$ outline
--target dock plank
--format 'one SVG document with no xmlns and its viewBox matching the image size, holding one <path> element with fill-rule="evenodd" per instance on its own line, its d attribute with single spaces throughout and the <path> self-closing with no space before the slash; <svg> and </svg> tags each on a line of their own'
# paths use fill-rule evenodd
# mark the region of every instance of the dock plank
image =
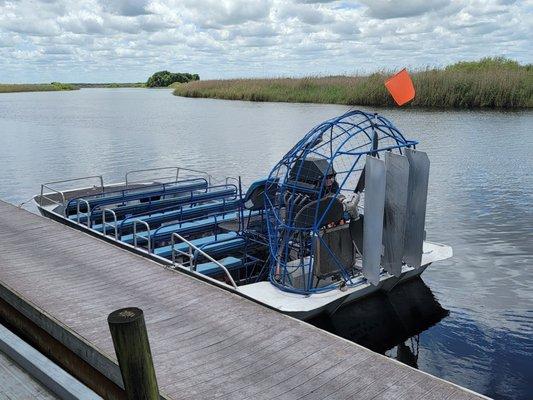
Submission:
<svg viewBox="0 0 533 400">
<path fill-rule="evenodd" d="M 12 360 L 0 351 L 0 399 L 19 400 L 55 400 L 59 398 L 49 391 L 41 384 L 20 367 Z"/>
<path fill-rule="evenodd" d="M 122 384 L 106 319 L 108 314 L 118 308 L 134 305 L 144 310 L 159 386 L 168 399 L 194 398 L 261 399 L 331 399 L 383 397 L 393 399 L 412 398 L 411 394 L 427 398 L 471 399 L 483 397 L 374 353 L 362 347 L 261 306 L 230 292 L 180 273 L 169 270 L 156 263 L 81 232 L 0 201 L 0 296 L 116 383 Z"/>
</svg>

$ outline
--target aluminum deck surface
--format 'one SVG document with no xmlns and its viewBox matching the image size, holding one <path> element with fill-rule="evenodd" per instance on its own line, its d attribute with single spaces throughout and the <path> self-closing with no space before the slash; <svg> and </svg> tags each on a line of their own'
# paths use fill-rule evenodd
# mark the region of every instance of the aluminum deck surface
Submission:
<svg viewBox="0 0 533 400">
<path fill-rule="evenodd" d="M 349 399 L 393 398 L 398 399 L 472 399 L 484 397 L 380 355 L 300 321 L 288 317 L 234 294 L 184 274 L 164 269 L 161 265 L 71 228 L 0 201 L 0 296 L 93 366 L 119 384 L 121 380 L 107 323 L 107 314 L 119 308 L 133 305 L 144 310 L 159 387 L 163 396 L 169 399 Z"/>
</svg>

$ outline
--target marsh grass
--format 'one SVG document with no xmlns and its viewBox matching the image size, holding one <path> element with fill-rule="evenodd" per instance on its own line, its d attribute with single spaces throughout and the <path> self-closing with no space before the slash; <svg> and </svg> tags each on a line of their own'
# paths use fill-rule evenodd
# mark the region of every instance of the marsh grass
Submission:
<svg viewBox="0 0 533 400">
<path fill-rule="evenodd" d="M 414 107 L 443 108 L 533 108 L 533 69 L 531 65 L 523 66 L 514 61 L 502 58 L 487 58 L 474 62 L 463 62 L 451 65 L 443 69 L 427 69 L 417 71 L 411 74 L 416 91 L 416 98 L 409 104 Z M 175 85 L 174 94 L 179 96 L 215 98 L 235 100 L 339 104 L 369 106 L 394 106 L 394 102 L 384 86 L 385 81 L 393 73 L 384 71 L 365 76 L 335 76 L 295 78 L 215 80 L 198 81 Z"/>
<path fill-rule="evenodd" d="M 0 93 L 25 92 L 49 91 L 75 90 L 79 88 L 71 84 L 67 84 L 58 82 L 53 82 L 50 84 L 0 84 Z"/>
</svg>

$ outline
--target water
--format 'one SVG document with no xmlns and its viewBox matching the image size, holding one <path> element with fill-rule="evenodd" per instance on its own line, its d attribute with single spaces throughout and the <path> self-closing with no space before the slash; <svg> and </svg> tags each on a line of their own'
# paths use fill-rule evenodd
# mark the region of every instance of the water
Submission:
<svg viewBox="0 0 533 400">
<path fill-rule="evenodd" d="M 332 331 L 402 360 L 423 370 L 492 397 L 503 399 L 525 399 L 533 397 L 533 177 L 533 112 L 447 112 L 400 110 L 382 110 L 407 136 L 421 140 L 420 148 L 428 152 L 432 163 L 427 221 L 428 239 L 453 245 L 455 255 L 453 259 L 433 265 L 423 275 L 424 284 L 342 310 L 331 320 L 318 322 Z M 241 175 L 246 183 L 264 176 L 279 158 L 308 130 L 317 123 L 348 110 L 345 106 L 234 102 L 173 97 L 168 90 L 116 89 L 86 89 L 81 91 L 4 94 L 0 95 L 0 198 L 19 204 L 38 192 L 41 182 L 86 175 L 104 174 L 106 181 L 123 180 L 126 170 L 159 166 L 179 165 L 206 170 L 217 176 Z M 375 317 L 373 324 L 383 326 L 381 339 L 370 341 L 365 324 L 353 324 L 366 315 Z"/>
</svg>

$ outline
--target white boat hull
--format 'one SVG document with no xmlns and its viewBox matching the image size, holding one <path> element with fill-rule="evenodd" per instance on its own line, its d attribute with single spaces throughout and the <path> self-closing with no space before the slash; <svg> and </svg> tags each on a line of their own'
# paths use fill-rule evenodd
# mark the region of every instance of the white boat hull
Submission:
<svg viewBox="0 0 533 400">
<path fill-rule="evenodd" d="M 422 259 L 423 263 L 421 267 L 416 269 L 408 266 L 403 266 L 401 277 L 395 277 L 385 272 L 380 275 L 380 279 L 377 285 L 370 284 L 363 278 L 350 287 L 346 287 L 344 290 L 338 289 L 323 293 L 308 295 L 301 295 L 283 291 L 268 282 L 260 282 L 243 286 L 239 288 L 244 295 L 286 314 L 293 316 L 299 319 L 310 319 L 324 312 L 330 314 L 335 312 L 340 306 L 360 299 L 381 290 L 389 291 L 397 285 L 421 275 L 431 263 L 449 258 L 453 255 L 452 248 L 445 245 L 429 242 L 424 242 L 424 251 Z"/>
<path fill-rule="evenodd" d="M 36 205 L 42 215 L 60 222 L 77 228 L 136 253 L 150 258 L 176 270 L 181 271 L 198 278 L 237 293 L 245 297 L 286 314 L 301 319 L 309 319 L 322 313 L 333 313 L 341 306 L 372 294 L 380 290 L 390 290 L 395 286 L 420 275 L 431 263 L 452 257 L 452 248 L 445 245 L 429 242 L 424 242 L 424 246 L 421 267 L 417 269 L 403 265 L 401 277 L 395 277 L 385 272 L 381 273 L 378 285 L 369 284 L 363 277 L 354 279 L 353 285 L 323 293 L 318 293 L 310 295 L 301 295 L 280 290 L 269 281 L 264 281 L 240 286 L 235 289 L 225 283 L 197 273 L 179 264 L 173 264 L 168 260 L 127 244 L 121 242 L 67 218 L 56 211 L 57 204 L 42 205 L 35 197 Z M 92 188 L 78 188 L 65 193 L 69 195 L 90 190 Z"/>
</svg>

